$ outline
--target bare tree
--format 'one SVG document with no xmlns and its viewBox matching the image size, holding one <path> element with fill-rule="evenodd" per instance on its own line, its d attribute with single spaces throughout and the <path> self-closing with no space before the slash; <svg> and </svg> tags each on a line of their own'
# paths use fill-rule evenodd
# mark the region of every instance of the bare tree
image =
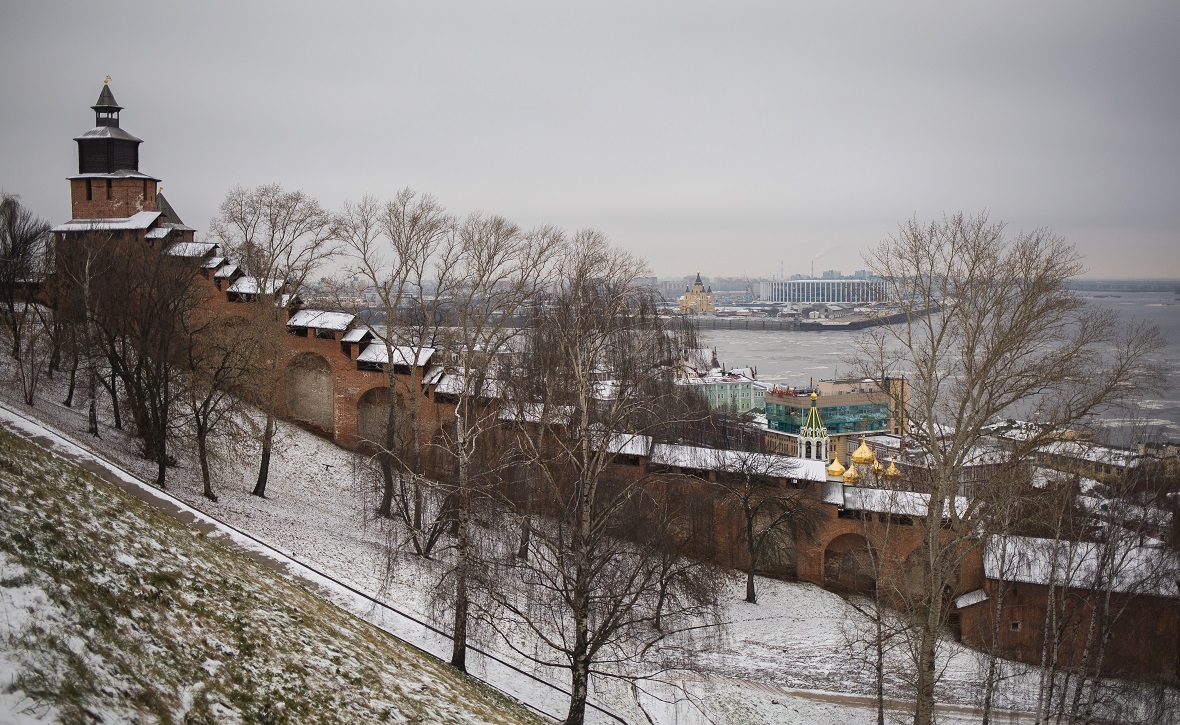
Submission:
<svg viewBox="0 0 1180 725">
<path fill-rule="evenodd" d="M 240 282 L 238 298 L 246 303 L 250 312 L 260 323 L 257 329 L 265 334 L 258 341 L 258 364 L 269 374 L 259 377 L 255 401 L 266 416 L 261 442 L 261 455 L 257 480 L 252 494 L 265 497 L 274 435 L 278 395 L 283 383 L 285 309 L 290 301 L 294 301 L 312 274 L 338 251 L 333 244 L 335 233 L 334 220 L 318 201 L 300 191 L 285 192 L 277 183 L 248 189 L 239 186 L 230 190 L 219 208 L 219 216 L 211 222 L 210 237 L 218 241 L 226 255 L 237 260 L 245 274 Z"/>
<path fill-rule="evenodd" d="M 525 233 L 503 217 L 472 214 L 460 225 L 456 236 L 454 285 L 447 291 L 452 319 L 446 351 L 454 362 L 435 391 L 454 400 L 453 419 L 444 426 L 439 442 L 455 465 L 445 489 L 454 506 L 454 566 L 449 578 L 453 583 L 453 650 L 450 664 L 465 671 L 469 604 L 469 582 L 473 560 L 470 535 L 472 507 L 476 496 L 485 498 L 502 466 L 483 454 L 498 421 L 498 398 L 503 397 L 505 378 L 513 373 L 510 353 L 521 307 L 535 299 L 550 270 L 550 261 L 563 242 L 560 234 L 547 226 Z"/>
<path fill-rule="evenodd" d="M 740 516 L 746 559 L 746 602 L 756 604 L 755 576 L 766 553 L 772 548 L 782 548 L 784 536 L 792 540 L 813 536 L 818 527 L 822 513 L 814 497 L 798 489 L 787 489 L 784 482 L 799 475 L 799 465 L 795 459 L 771 454 L 718 450 L 713 453 L 718 480 L 715 484 L 728 508 Z"/>
<path fill-rule="evenodd" d="M 341 240 L 351 263 L 351 272 L 364 281 L 366 295 L 376 296 L 377 311 L 384 324 L 384 333 L 378 328 L 379 343 L 384 345 L 390 395 L 385 424 L 376 439 L 365 442 L 377 449 L 377 459 L 382 475 L 382 488 L 377 510 L 379 517 L 397 517 L 405 526 L 416 554 L 429 557 L 442 528 L 436 516 L 427 522 L 423 456 L 423 407 L 427 401 L 420 392 L 424 384 L 420 362 L 426 360 L 440 340 L 440 328 L 443 323 L 441 306 L 451 286 L 457 256 L 453 251 L 454 221 L 434 198 L 408 189 L 401 190 L 394 199 L 384 204 L 369 196 L 354 204 L 346 204 L 338 219 Z M 408 375 L 397 372 L 406 366 Z M 403 359 L 413 364 L 397 365 Z"/>
<path fill-rule="evenodd" d="M 35 216 L 16 196 L 5 192 L 0 195 L 0 302 L 4 309 L 4 320 L 9 331 L 13 359 L 19 360 L 21 356 L 22 333 L 25 329 L 25 311 L 32 292 L 41 282 L 50 262 L 49 224 Z"/>
<path fill-rule="evenodd" d="M 210 466 L 212 438 L 216 432 L 238 433 L 241 429 L 240 418 L 246 414 L 239 394 L 254 382 L 257 338 L 248 318 L 232 314 L 217 306 L 210 306 L 192 314 L 185 324 L 189 338 L 185 347 L 183 398 L 195 441 L 205 497 L 216 503 L 217 497 L 213 490 Z M 230 439 L 240 439 L 240 435 L 231 435 Z"/>
<path fill-rule="evenodd" d="M 861 519 L 864 547 L 847 555 L 851 578 L 869 585 L 863 590 L 850 593 L 847 603 L 863 615 L 863 620 L 854 623 L 846 635 L 854 652 L 859 651 L 872 670 L 878 725 L 885 724 L 885 700 L 889 675 L 894 673 L 890 663 L 890 654 L 907 644 L 910 627 L 907 607 L 907 595 L 912 587 L 905 575 L 904 563 L 894 551 L 896 526 L 909 518 L 893 513 L 904 509 L 900 502 L 908 493 L 879 487 L 890 482 L 869 469 L 861 483 L 881 492 L 875 499 L 886 512 L 876 516 L 872 510 L 850 510 L 851 515 Z"/>
<path fill-rule="evenodd" d="M 167 449 L 174 432 L 174 409 L 180 389 L 176 382 L 185 357 L 187 318 L 206 300 L 203 286 L 196 283 L 197 269 L 191 264 L 130 236 L 94 232 L 66 239 L 57 256 L 62 288 L 58 294 L 59 314 L 81 326 L 87 358 L 91 434 L 98 435 L 94 400 L 101 373 L 96 349 L 124 394 L 146 457 L 157 463 L 157 485 L 164 488 L 167 468 L 173 462 Z M 113 397 L 116 383 L 112 381 L 109 388 Z"/>
<path fill-rule="evenodd" d="M 662 487 L 645 485 L 654 479 L 625 463 L 650 453 L 653 434 L 684 419 L 670 371 L 685 345 L 656 313 L 652 297 L 630 283 L 643 264 L 626 253 L 610 248 L 599 233 L 585 230 L 574 236 L 534 326 L 529 327 L 519 374 L 533 377 L 531 405 L 542 414 L 513 415 L 522 430 L 514 438 L 527 454 L 539 507 L 549 515 L 532 525 L 529 558 L 511 557 L 501 564 L 519 573 L 524 591 L 492 592 L 499 612 L 495 622 L 506 620 L 532 631 L 547 651 L 521 653 L 545 664 L 570 670 L 572 696 L 566 723 L 583 723 L 590 675 L 622 675 L 626 665 L 639 659 L 651 644 L 713 610 L 717 593 L 702 572 L 668 567 L 659 541 L 671 534 L 668 520 L 652 513 L 669 509 L 656 501 Z M 527 434 L 534 425 L 547 428 L 545 435 Z M 664 575 L 675 577 L 669 586 L 660 586 Z"/>
<path fill-rule="evenodd" d="M 40 377 L 45 370 L 50 350 L 47 345 L 51 337 L 52 318 L 44 306 L 33 300 L 33 293 L 39 289 L 49 265 L 49 225 L 21 204 L 18 196 L 3 193 L 0 197 L 0 304 L 4 305 L 0 315 L 3 319 L 24 401 L 33 406 Z"/>
<path fill-rule="evenodd" d="M 1150 656 L 1134 649 L 1150 641 L 1160 614 L 1140 600 L 1146 597 L 1173 597 L 1180 572 L 1180 558 L 1157 538 L 1168 515 L 1135 490 L 1137 477 L 1107 475 L 1102 483 L 1065 472 L 1050 478 L 1038 517 L 1039 535 L 992 540 L 991 564 L 1007 555 L 1021 576 L 1045 587 L 1042 656 L 1036 707 L 1037 721 L 1078 723 L 1130 719 L 1140 695 L 1124 693 L 1122 686 L 1104 677 L 1116 671 L 1109 663 L 1113 651 L 1120 660 Z M 1180 656 L 1152 661 L 1158 668 L 1154 678 L 1173 681 L 1180 668 Z M 1139 645 L 1127 640 L 1130 632 L 1138 634 Z M 1129 620 L 1134 609 L 1142 619 Z"/>
<path fill-rule="evenodd" d="M 1144 360 L 1162 344 L 1158 329 L 1117 323 L 1112 313 L 1090 310 L 1065 284 L 1083 269 L 1075 249 L 1045 229 L 1005 238 L 1003 225 L 989 222 L 986 213 L 971 217 L 959 214 L 924 225 L 912 219 L 868 255 L 865 262 L 887 283 L 888 301 L 904 313 L 904 322 L 874 329 L 860 339 L 856 374 L 878 380 L 904 373 L 911 384 L 907 412 L 916 442 L 926 456 L 928 514 L 924 519 L 920 557 L 923 595 L 918 602 L 915 654 L 917 692 L 914 722 L 923 725 L 932 722 L 937 675 L 936 654 L 939 632 L 949 613 L 948 592 L 954 591 L 959 563 L 973 545 L 974 524 L 986 511 L 977 498 L 960 503 L 959 478 L 963 468 L 977 453 L 985 425 L 1013 411 L 1044 424 L 1047 430 L 1060 429 L 1102 406 L 1127 387 L 1145 380 Z M 941 313 L 927 313 L 941 303 Z"/>
</svg>

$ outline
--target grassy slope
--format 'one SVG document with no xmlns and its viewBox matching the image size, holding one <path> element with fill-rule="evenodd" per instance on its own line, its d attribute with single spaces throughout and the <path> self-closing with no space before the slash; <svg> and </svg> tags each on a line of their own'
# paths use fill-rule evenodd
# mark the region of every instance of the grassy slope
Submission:
<svg viewBox="0 0 1180 725">
<path fill-rule="evenodd" d="M 0 683 L 0 720 L 7 706 L 14 716 L 46 714 L 67 722 L 88 721 L 93 713 L 114 721 L 209 723 L 354 722 L 533 722 L 531 714 L 482 686 L 327 604 L 232 549 L 197 534 L 105 483 L 0 431 L 0 661 L 17 674 Z"/>
</svg>

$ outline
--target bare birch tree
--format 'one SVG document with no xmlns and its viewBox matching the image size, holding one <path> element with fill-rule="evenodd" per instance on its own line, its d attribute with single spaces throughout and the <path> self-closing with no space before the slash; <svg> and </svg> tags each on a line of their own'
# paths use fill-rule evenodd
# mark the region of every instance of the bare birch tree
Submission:
<svg viewBox="0 0 1180 725">
<path fill-rule="evenodd" d="M 913 436 L 927 457 L 928 511 L 922 530 L 921 562 L 923 595 L 918 603 L 915 656 L 917 690 L 914 723 L 932 723 L 937 675 L 936 655 L 939 633 L 950 611 L 946 593 L 954 591 L 959 563 L 973 544 L 974 524 L 986 511 L 975 498 L 959 505 L 959 473 L 975 454 L 986 424 L 1013 411 L 1056 430 L 1082 418 L 1145 377 L 1144 361 L 1162 343 L 1158 329 L 1118 323 L 1113 313 L 1088 309 L 1065 285 L 1083 269 L 1076 249 L 1045 229 L 1005 237 L 1003 224 L 989 222 L 986 213 L 971 217 L 958 214 L 924 225 L 912 219 L 865 257 L 868 264 L 886 283 L 888 301 L 906 315 L 902 323 L 875 328 L 860 339 L 856 374 L 878 380 L 901 374 L 908 378 L 911 391 L 907 411 Z M 941 312 L 928 313 L 941 303 Z"/>
<path fill-rule="evenodd" d="M 631 282 L 643 267 L 634 257 L 610 247 L 598 232 L 582 231 L 573 238 L 535 325 L 528 329 L 521 374 L 536 377 L 531 404 L 549 414 L 513 416 L 522 428 L 547 427 L 546 435 L 521 433 L 514 438 L 528 455 L 544 518 L 534 518 L 528 558 L 511 557 L 501 564 L 520 574 L 524 591 L 493 592 L 499 616 L 534 633 L 545 650 L 521 653 L 541 663 L 570 670 L 572 695 L 566 723 L 583 723 L 591 675 L 622 675 L 653 643 L 713 610 L 717 591 L 703 571 L 669 567 L 661 553 L 660 538 L 670 535 L 669 522 L 653 513 L 669 509 L 650 499 L 661 491 L 650 478 L 622 463 L 650 453 L 651 435 L 684 419 L 686 411 L 679 409 L 670 371 L 685 345 L 656 313 L 651 297 Z M 661 585 L 661 576 L 675 575 L 671 590 Z"/>
<path fill-rule="evenodd" d="M 440 307 L 452 284 L 457 256 L 453 250 L 454 221 L 434 198 L 406 188 L 384 205 L 369 196 L 354 204 L 346 204 L 339 217 L 338 225 L 345 252 L 351 261 L 350 271 L 363 281 L 366 295 L 375 295 L 378 313 L 384 322 L 384 333 L 378 330 L 379 343 L 384 346 L 390 396 L 385 424 L 376 439 L 366 443 L 377 449 L 377 459 L 382 475 L 382 490 L 376 513 L 383 518 L 397 517 L 407 529 L 411 545 L 419 556 L 429 556 L 442 530 L 437 517 L 428 518 L 424 477 L 422 418 L 424 404 L 422 370 L 417 361 L 424 360 L 439 342 L 443 319 Z M 394 363 L 403 358 L 414 364 L 400 366 Z M 408 374 L 399 374 L 398 368 L 408 366 Z"/>
<path fill-rule="evenodd" d="M 505 379 L 513 374 L 511 352 L 522 306 L 535 300 L 550 271 L 550 261 L 563 243 L 560 233 L 546 226 L 526 233 L 502 217 L 471 214 L 460 225 L 456 235 L 455 276 L 447 295 L 452 318 L 446 350 L 454 361 L 435 393 L 441 392 L 454 400 L 453 419 L 444 426 L 440 445 L 455 464 L 446 491 L 453 504 L 455 542 L 453 565 L 450 575 L 453 615 L 453 650 L 450 664 L 465 671 L 469 609 L 469 585 L 474 560 L 470 536 L 472 508 L 477 497 L 485 499 L 503 464 L 480 452 L 488 451 L 489 440 L 498 422 L 499 401 L 506 389 Z"/>
<path fill-rule="evenodd" d="M 334 219 L 318 201 L 300 191 L 285 192 L 277 183 L 248 189 L 239 186 L 230 190 L 219 208 L 219 216 L 210 223 L 210 237 L 220 244 L 224 253 L 238 263 L 244 273 L 240 296 L 257 322 L 259 368 L 269 374 L 260 377 L 255 401 L 265 414 L 258 476 L 252 494 L 265 497 L 274 436 L 278 398 L 284 379 L 285 302 L 295 299 L 313 274 L 336 253 Z"/>
</svg>

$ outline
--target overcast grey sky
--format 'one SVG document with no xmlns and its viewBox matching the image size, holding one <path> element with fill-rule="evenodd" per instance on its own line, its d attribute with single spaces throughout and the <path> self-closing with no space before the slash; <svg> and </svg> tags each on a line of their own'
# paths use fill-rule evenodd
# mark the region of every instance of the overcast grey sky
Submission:
<svg viewBox="0 0 1180 725">
<path fill-rule="evenodd" d="M 125 129 L 142 138 L 140 169 L 161 178 L 163 191 L 185 221 L 203 233 L 229 187 L 274 182 L 311 193 L 332 208 L 366 193 L 387 197 L 405 185 L 432 193 L 457 214 L 483 209 L 522 223 L 601 228 L 614 242 L 648 259 L 655 274 L 765 275 L 863 267 L 859 255 L 909 217 L 987 209 L 1013 231 L 1048 226 L 1078 246 L 1093 277 L 1180 277 L 1180 2 L 875 2 L 819 3 L 761 2 L 455 2 L 63 3 L 3 1 L 0 23 L 0 185 L 55 224 L 69 218 L 68 175 L 78 171 L 74 137 L 94 126 L 92 105 L 109 73 Z"/>
</svg>

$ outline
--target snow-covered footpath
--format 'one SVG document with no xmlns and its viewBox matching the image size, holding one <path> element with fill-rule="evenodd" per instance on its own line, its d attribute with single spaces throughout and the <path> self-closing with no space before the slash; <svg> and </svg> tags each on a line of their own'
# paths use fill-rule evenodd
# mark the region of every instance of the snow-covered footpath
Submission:
<svg viewBox="0 0 1180 725">
<path fill-rule="evenodd" d="M 249 494 L 256 471 L 252 450 L 219 462 L 216 468 L 217 503 L 203 499 L 195 461 L 179 452 L 180 464 L 169 470 L 166 494 L 141 481 L 154 479 L 154 465 L 137 457 L 135 441 L 104 424 L 100 440 L 88 436 L 82 411 L 58 405 L 56 391 L 47 391 L 32 410 L 7 396 L 1 424 L 62 454 L 107 469 L 142 496 L 270 561 L 341 607 L 440 657 L 449 653 L 448 641 L 423 624 L 431 622 L 444 630 L 431 595 L 440 565 L 411 556 L 388 557 L 387 531 L 366 516 L 356 470 L 364 463 L 357 455 L 296 427 L 282 425 L 265 500 Z M 871 675 L 862 653 L 849 643 L 858 627 L 868 627 L 863 617 L 841 598 L 812 585 L 759 580 L 759 604 L 745 604 L 743 583 L 736 577 L 730 582 L 723 613 L 724 628 L 701 640 L 667 644 L 668 650 L 679 646 L 689 667 L 636 687 L 599 682 L 591 700 L 623 721 L 667 723 L 829 723 L 842 725 L 877 722 Z M 477 645 L 520 668 L 518 672 L 481 656 L 468 661 L 472 674 L 536 708 L 559 717 L 564 714 L 566 675 L 562 670 L 544 671 L 515 657 L 489 636 Z M 977 722 L 973 707 L 979 679 L 979 661 L 975 654 L 949 641 L 944 648 L 940 722 Z M 1009 681 L 1007 706 L 1022 709 L 1033 675 L 1026 672 Z M 896 722 L 908 720 L 903 680 L 893 676 L 890 689 Z M 590 710 L 588 722 L 619 722 L 606 712 Z M 1009 710 L 996 722 L 1025 722 L 1027 718 Z M 897 651 L 892 669 L 904 672 L 904 652 Z"/>
</svg>

